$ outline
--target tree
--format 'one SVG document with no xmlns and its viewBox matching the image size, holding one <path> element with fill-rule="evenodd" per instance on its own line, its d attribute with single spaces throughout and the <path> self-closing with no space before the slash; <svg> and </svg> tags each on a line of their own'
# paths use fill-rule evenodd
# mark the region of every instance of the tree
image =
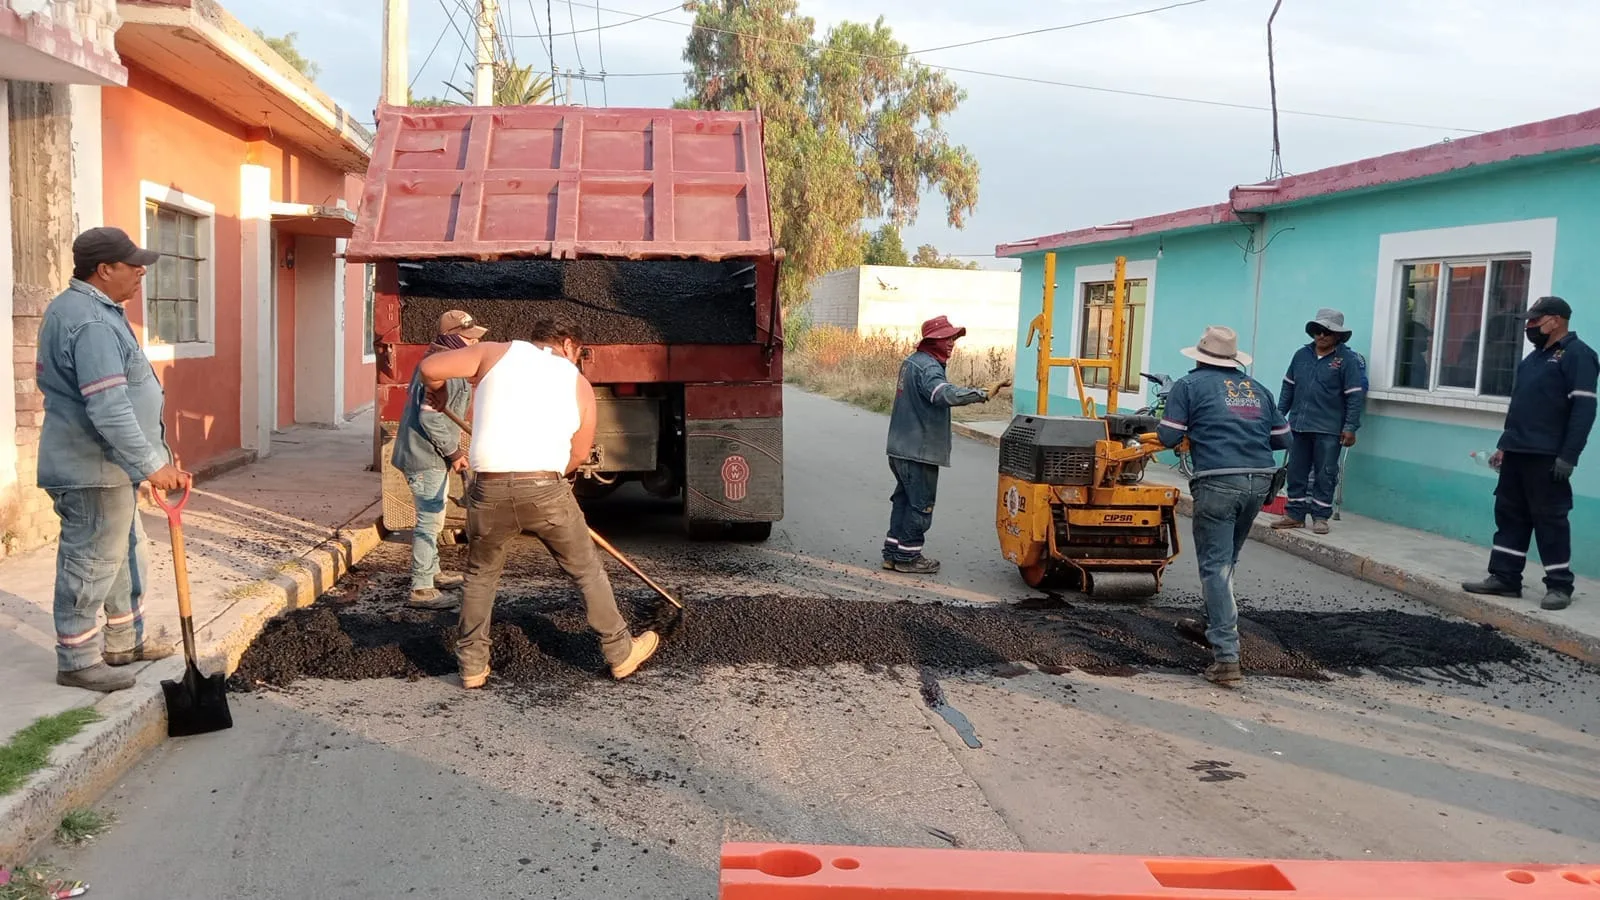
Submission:
<svg viewBox="0 0 1600 900">
<path fill-rule="evenodd" d="M 976 261 L 968 261 L 955 257 L 942 255 L 932 244 L 922 244 L 918 248 L 911 261 L 911 265 L 921 267 L 975 270 L 981 268 Z"/>
<path fill-rule="evenodd" d="M 804 299 L 804 285 L 818 274 L 860 263 L 871 243 L 860 227 L 863 220 L 883 219 L 897 228 L 916 220 L 923 191 L 935 189 L 944 197 L 947 224 L 960 229 L 977 203 L 979 168 L 969 151 L 949 141 L 942 124 L 966 96 L 949 78 L 912 60 L 881 17 L 871 25 L 842 22 L 817 41 L 814 20 L 799 14 L 796 0 L 689 0 L 684 7 L 695 13 L 695 23 L 683 55 L 692 68 L 685 81 L 694 107 L 715 110 L 763 110 L 774 236 L 790 253 L 780 290 L 787 305 Z"/>
<path fill-rule="evenodd" d="M 270 37 L 259 27 L 253 31 L 264 43 L 309 80 L 314 81 L 320 74 L 320 65 L 308 59 L 299 52 L 296 46 L 297 32 L 290 32 L 281 37 Z"/>
<path fill-rule="evenodd" d="M 531 65 L 520 65 L 504 60 L 496 60 L 493 65 L 494 106 L 520 106 L 552 103 L 554 84 L 550 76 L 536 73 Z M 447 82 L 446 88 L 457 95 L 461 100 L 445 100 L 439 105 L 465 105 L 474 103 L 473 91 Z M 473 68 L 469 65 L 467 71 L 469 82 L 473 74 Z"/>
<path fill-rule="evenodd" d="M 912 264 L 904 246 L 899 229 L 891 223 L 885 223 L 867 236 L 862 262 L 866 265 L 893 266 L 907 266 Z"/>
</svg>

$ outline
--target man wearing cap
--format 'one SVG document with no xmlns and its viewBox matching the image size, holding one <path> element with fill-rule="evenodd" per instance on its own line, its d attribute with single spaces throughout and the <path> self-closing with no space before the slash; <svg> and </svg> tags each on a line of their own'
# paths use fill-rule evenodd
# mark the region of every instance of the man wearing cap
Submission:
<svg viewBox="0 0 1600 900">
<path fill-rule="evenodd" d="M 1571 569 L 1571 535 L 1568 517 L 1574 501 L 1570 480 L 1596 418 L 1596 386 L 1600 363 L 1595 350 L 1568 329 L 1572 308 L 1563 298 L 1541 297 L 1527 313 L 1525 335 L 1535 348 L 1518 366 L 1503 431 L 1489 464 L 1498 471 L 1494 510 L 1496 527 L 1486 579 L 1462 585 L 1469 593 L 1521 597 L 1523 571 L 1531 538 L 1535 536 L 1545 571 L 1542 609 L 1562 610 L 1571 604 L 1575 581 Z"/>
<path fill-rule="evenodd" d="M 958 339 L 966 334 L 966 329 L 952 325 L 944 315 L 923 322 L 919 347 L 902 363 L 888 428 L 887 450 L 889 465 L 897 484 L 891 497 L 890 527 L 882 548 L 883 568 L 909 574 L 932 574 L 938 572 L 941 563 L 922 554 L 925 536 L 932 523 L 939 468 L 951 465 L 951 407 L 986 402 L 1012 384 L 1005 378 L 981 389 L 960 387 L 949 383 L 945 369 Z"/>
<path fill-rule="evenodd" d="M 1199 365 L 1172 385 L 1157 433 L 1163 445 L 1172 448 L 1188 438 L 1194 471 L 1189 487 L 1193 498 L 1193 539 L 1205 606 L 1205 623 L 1188 620 L 1179 623 L 1180 631 L 1203 634 L 1213 651 L 1214 663 L 1203 672 L 1206 680 L 1227 685 L 1242 680 L 1233 574 L 1255 518 L 1271 494 L 1278 467 L 1273 451 L 1290 448 L 1291 430 L 1267 388 L 1241 370 L 1252 358 L 1237 350 L 1237 335 L 1230 327 L 1208 326 L 1197 345 L 1180 351 Z"/>
<path fill-rule="evenodd" d="M 1297 350 L 1284 377 L 1277 407 L 1292 427 L 1293 441 L 1289 456 L 1286 514 L 1271 526 L 1276 529 L 1304 528 L 1309 518 L 1314 533 L 1327 535 L 1340 469 L 1341 450 L 1355 445 L 1365 399 L 1365 361 L 1346 345 L 1352 332 L 1345 328 L 1343 312 L 1323 307 L 1304 329 L 1313 341 Z"/>
<path fill-rule="evenodd" d="M 54 593 L 54 622 L 57 635 L 58 684 L 105 692 L 133 687 L 136 678 L 126 667 L 135 662 L 165 658 L 174 652 L 170 645 L 145 644 L 143 595 L 148 571 L 145 536 L 137 512 L 137 493 L 142 483 L 162 491 L 184 490 L 190 477 L 178 469 L 164 438 L 162 387 L 128 323 L 123 305 L 139 293 L 146 267 L 160 259 L 158 253 L 140 248 L 120 229 L 101 226 L 81 233 L 73 243 L 74 269 L 68 288 L 48 304 L 39 333 L 36 373 L 45 411 L 40 442 L 37 484 L 50 495 L 61 523 Z"/>
<path fill-rule="evenodd" d="M 467 453 L 461 449 L 461 430 L 445 413 L 433 406 L 419 366 L 414 372 L 409 387 L 408 401 L 399 423 L 391 457 L 393 465 L 406 477 L 414 502 L 416 517 L 412 541 L 412 586 L 406 606 L 419 609 L 453 609 L 460 603 L 456 596 L 442 594 L 438 588 L 452 588 L 464 583 L 462 574 L 439 572 L 438 539 L 444 525 L 447 488 L 451 472 L 464 472 L 467 467 Z M 449 310 L 441 316 L 437 334 L 423 358 L 438 352 L 464 348 L 477 343 L 488 330 L 476 324 L 471 315 L 461 310 Z M 446 379 L 443 391 L 449 413 L 465 420 L 471 403 L 471 386 L 465 378 Z"/>
</svg>

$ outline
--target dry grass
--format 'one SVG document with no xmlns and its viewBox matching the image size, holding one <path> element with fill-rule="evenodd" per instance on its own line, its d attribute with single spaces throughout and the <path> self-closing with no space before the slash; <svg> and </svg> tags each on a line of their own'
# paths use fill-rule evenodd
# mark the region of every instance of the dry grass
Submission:
<svg viewBox="0 0 1600 900">
<path fill-rule="evenodd" d="M 811 327 L 791 341 L 784 360 L 786 380 L 807 390 L 874 411 L 887 414 L 892 404 L 901 363 L 915 350 L 913 342 L 885 335 L 862 336 L 830 326 Z M 973 352 L 958 348 L 946 368 L 952 383 L 977 387 L 1011 376 L 1014 368 L 1014 352 L 995 348 Z M 1009 394 L 994 401 L 955 408 L 953 415 L 957 420 L 968 421 L 1008 418 L 1012 408 Z"/>
</svg>

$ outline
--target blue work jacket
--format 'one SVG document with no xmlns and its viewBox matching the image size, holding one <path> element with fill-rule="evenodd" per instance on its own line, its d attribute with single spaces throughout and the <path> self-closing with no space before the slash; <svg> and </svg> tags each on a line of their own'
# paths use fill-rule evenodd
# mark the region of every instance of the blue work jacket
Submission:
<svg viewBox="0 0 1600 900">
<path fill-rule="evenodd" d="M 1278 406 L 1296 433 L 1340 434 L 1345 432 L 1356 433 L 1360 427 L 1366 393 L 1365 362 L 1358 353 L 1343 344 L 1338 345 L 1325 356 L 1319 357 L 1313 342 L 1300 348 L 1293 357 L 1284 378 Z"/>
<path fill-rule="evenodd" d="M 392 451 L 391 463 L 408 477 L 446 469 L 460 452 L 461 429 L 443 413 L 434 409 L 429 403 L 425 384 L 418 368 L 413 374 L 409 385 L 407 402 L 399 423 Z M 471 387 L 466 379 L 457 378 L 446 380 L 447 408 L 459 418 L 466 420 L 471 401 Z"/>
<path fill-rule="evenodd" d="M 1523 359 L 1517 369 L 1513 391 L 1498 449 L 1508 452 L 1555 456 L 1576 466 L 1596 418 L 1596 386 L 1600 363 L 1595 350 L 1580 340 L 1576 333 L 1570 333 L 1553 346 L 1536 350 Z"/>
<path fill-rule="evenodd" d="M 1266 388 L 1243 371 L 1200 365 L 1174 383 L 1167 397 L 1165 413 L 1156 430 L 1163 446 L 1176 447 L 1186 436 L 1189 440 L 1195 479 L 1218 475 L 1275 473 L 1279 467 L 1273 451 L 1289 449 L 1292 431 Z"/>
<path fill-rule="evenodd" d="M 37 479 L 43 489 L 111 488 L 140 483 L 172 460 L 163 423 L 164 394 L 157 376 L 134 335 L 123 308 L 94 286 L 76 279 L 47 306 L 39 333 L 35 376 L 44 401 Z"/>
<path fill-rule="evenodd" d="M 945 366 L 930 354 L 919 350 L 902 362 L 891 412 L 887 443 L 887 456 L 944 467 L 950 466 L 951 446 L 951 407 L 986 402 L 988 395 L 984 390 L 957 386 L 948 381 Z"/>
</svg>

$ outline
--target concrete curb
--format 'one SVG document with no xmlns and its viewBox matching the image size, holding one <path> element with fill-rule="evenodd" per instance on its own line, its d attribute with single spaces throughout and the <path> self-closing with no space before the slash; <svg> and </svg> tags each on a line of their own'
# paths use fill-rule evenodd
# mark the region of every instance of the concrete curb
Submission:
<svg viewBox="0 0 1600 900">
<path fill-rule="evenodd" d="M 1600 639 L 1568 627 L 1463 591 L 1458 584 L 1433 575 L 1410 572 L 1393 565 L 1289 531 L 1274 530 L 1259 518 L 1250 531 L 1252 540 L 1284 551 L 1332 571 L 1401 593 L 1448 614 L 1490 626 L 1592 665 L 1600 666 Z M 953 429 L 958 435 L 993 446 L 999 446 L 999 437 L 966 425 L 954 422 Z M 1185 492 L 1178 504 L 1179 515 L 1192 516 L 1192 498 Z"/>
<path fill-rule="evenodd" d="M 53 752 L 50 766 L 38 771 L 21 789 L 0 799 L 0 863 L 22 863 L 37 843 L 52 833 L 67 810 L 94 802 L 149 751 L 166 739 L 166 712 L 160 680 L 180 678 L 185 667 L 181 654 L 144 667 L 134 688 L 106 696 L 93 706 L 103 717 Z M 364 528 L 339 530 L 309 552 L 285 562 L 274 576 L 262 579 L 208 623 L 197 623 L 197 647 L 203 671 L 234 671 L 242 654 L 269 619 L 285 611 L 309 605 L 382 541 L 376 521 Z"/>
</svg>

